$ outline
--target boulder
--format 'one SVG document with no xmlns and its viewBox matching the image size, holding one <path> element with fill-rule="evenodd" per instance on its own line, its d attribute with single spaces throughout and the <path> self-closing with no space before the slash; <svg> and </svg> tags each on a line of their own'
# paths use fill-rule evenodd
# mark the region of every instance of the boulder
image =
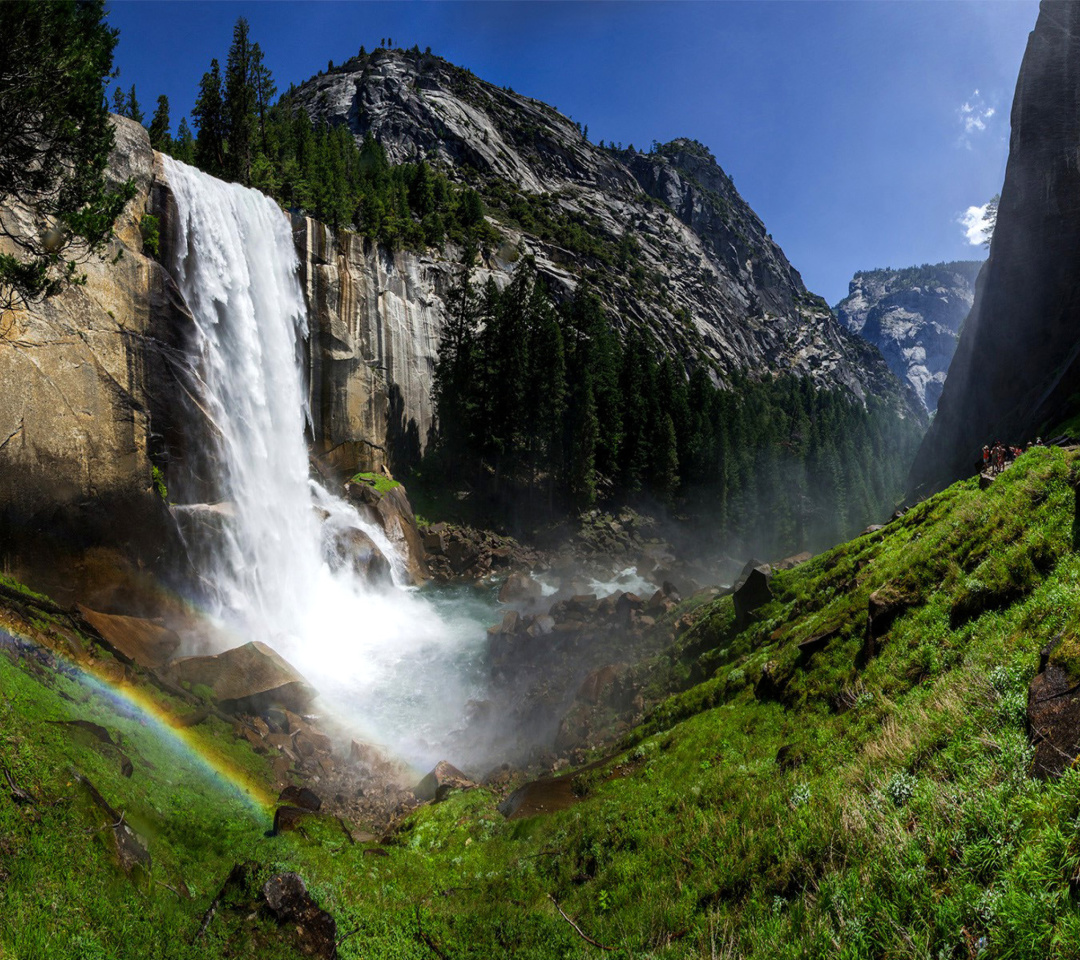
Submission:
<svg viewBox="0 0 1080 960">
<path fill-rule="evenodd" d="M 895 620 L 909 609 L 912 603 L 912 597 L 892 583 L 883 586 L 870 595 L 868 603 L 868 614 L 861 659 L 865 662 L 876 655 L 879 645 L 878 641 L 888 632 Z"/>
<path fill-rule="evenodd" d="M 465 774 L 445 761 L 440 761 L 417 785 L 412 791 L 420 801 L 430 801 L 439 802 L 443 800 L 454 790 L 466 790 L 476 787 L 476 783 L 469 779 Z"/>
<path fill-rule="evenodd" d="M 311 815 L 312 811 L 307 808 L 289 805 L 283 805 L 276 809 L 271 833 L 274 835 L 299 829 L 303 820 Z"/>
<path fill-rule="evenodd" d="M 381 527 L 392 545 L 397 551 L 412 582 L 418 586 L 430 577 L 425 557 L 425 552 L 412 508 L 403 485 L 394 481 L 379 482 L 358 477 L 347 482 L 345 486 L 346 495 L 362 514 Z"/>
<path fill-rule="evenodd" d="M 262 887 L 262 898 L 271 913 L 280 924 L 294 928 L 302 954 L 321 958 L 325 960 L 337 960 L 337 929 L 335 919 L 326 911 L 321 909 L 308 892 L 302 878 L 292 871 L 272 876 Z"/>
<path fill-rule="evenodd" d="M 258 641 L 253 641 L 215 656 L 190 657 L 174 662 L 169 669 L 176 682 L 208 686 L 216 702 L 225 710 L 235 713 L 263 714 L 272 706 L 280 706 L 298 712 L 307 710 L 317 693 L 297 671 L 268 646 Z"/>
<path fill-rule="evenodd" d="M 534 604 L 542 598 L 542 585 L 526 573 L 512 573 L 503 584 L 498 593 L 498 599 L 504 603 Z"/>
<path fill-rule="evenodd" d="M 171 630 L 153 621 L 134 617 L 103 614 L 78 604 L 78 611 L 86 621 L 91 624 L 113 652 L 126 662 L 132 662 L 148 669 L 160 668 L 171 659 L 180 645 L 180 638 Z"/>
<path fill-rule="evenodd" d="M 542 614 L 534 617 L 526 628 L 526 633 L 531 637 L 538 637 L 550 635 L 555 630 L 555 622 L 554 618 L 546 614 Z"/>
<path fill-rule="evenodd" d="M 629 627 L 634 617 L 644 607 L 644 601 L 638 595 L 624 591 L 615 598 L 615 613 L 617 621 L 624 626 Z"/>
<path fill-rule="evenodd" d="M 740 579 L 733 592 L 733 598 L 737 619 L 737 624 L 740 629 L 745 628 L 749 623 L 753 612 L 770 601 L 773 597 L 769 585 L 771 577 L 771 567 L 766 564 L 759 564 L 749 568 Z"/>
<path fill-rule="evenodd" d="M 359 528 L 350 528 L 336 534 L 333 541 L 334 558 L 340 566 L 348 566 L 357 577 L 374 586 L 393 586 L 393 579 L 391 562 L 381 551 L 368 534 Z"/>
<path fill-rule="evenodd" d="M 835 628 L 816 634 L 807 639 L 800 642 L 797 647 L 799 655 L 799 666 L 805 666 L 814 654 L 824 649 L 832 639 L 839 635 L 841 628 L 836 626 Z"/>
<path fill-rule="evenodd" d="M 625 668 L 624 664 L 609 664 L 594 670 L 586 676 L 577 693 L 577 699 L 593 705 L 604 703 L 615 705 L 618 698 L 618 690 Z"/>
</svg>

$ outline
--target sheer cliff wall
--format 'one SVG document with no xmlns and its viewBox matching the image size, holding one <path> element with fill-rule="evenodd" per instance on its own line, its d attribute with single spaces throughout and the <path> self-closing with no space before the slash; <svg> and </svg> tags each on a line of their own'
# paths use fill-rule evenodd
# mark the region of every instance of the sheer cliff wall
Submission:
<svg viewBox="0 0 1080 960">
<path fill-rule="evenodd" d="M 930 492 L 974 471 L 982 445 L 996 440 L 1015 443 L 1031 439 L 1080 409 L 1080 190 L 1080 4 L 1043 1 L 1023 59 L 1012 106 L 1010 152 L 989 259 L 978 281 L 973 309 L 966 322 L 939 403 L 937 415 L 921 447 L 911 474 L 910 488 L 917 493 Z"/>
</svg>

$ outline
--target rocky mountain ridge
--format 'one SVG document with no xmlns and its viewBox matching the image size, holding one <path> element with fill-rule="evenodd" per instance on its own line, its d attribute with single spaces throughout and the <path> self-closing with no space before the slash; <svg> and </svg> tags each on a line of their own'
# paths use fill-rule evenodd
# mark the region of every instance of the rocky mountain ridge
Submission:
<svg viewBox="0 0 1080 960">
<path fill-rule="evenodd" d="M 358 56 L 300 86 L 292 96 L 313 118 L 348 127 L 358 140 L 375 136 L 391 161 L 426 159 L 479 191 L 504 242 L 485 261 L 496 275 L 508 273 L 521 254 L 531 255 L 555 292 L 569 293 L 583 278 L 596 288 L 620 325 L 644 328 L 688 362 L 705 361 L 721 383 L 736 374 L 795 373 L 823 387 L 843 386 L 861 399 L 871 394 L 887 398 L 906 416 L 922 417 L 922 406 L 890 374 L 874 352 L 836 323 L 824 301 L 811 293 L 706 148 L 690 140 L 676 140 L 647 154 L 602 148 L 589 142 L 575 123 L 547 104 L 483 82 L 468 71 L 425 52 L 380 50 Z"/>
<path fill-rule="evenodd" d="M 974 300 L 975 280 L 982 265 L 982 261 L 958 261 L 898 269 L 889 268 L 857 272 L 850 283 L 848 296 L 836 305 L 835 311 L 841 324 L 878 348 L 892 371 L 911 385 L 928 412 L 934 412 L 955 350 L 960 330 Z"/>
</svg>

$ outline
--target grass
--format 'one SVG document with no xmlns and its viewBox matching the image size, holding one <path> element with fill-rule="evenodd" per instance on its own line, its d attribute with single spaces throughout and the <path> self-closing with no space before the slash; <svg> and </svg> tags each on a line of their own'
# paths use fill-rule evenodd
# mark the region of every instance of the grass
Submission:
<svg viewBox="0 0 1080 960">
<path fill-rule="evenodd" d="M 0 760 L 40 801 L 35 811 L 0 798 L 0 955 L 18 957 L 291 956 L 296 944 L 252 903 L 258 883 L 273 870 L 295 869 L 338 923 L 341 957 L 644 957 L 1039 958 L 1076 956 L 1080 924 L 1080 770 L 1046 783 L 1029 776 L 1032 753 L 1025 728 L 1026 694 L 1044 644 L 1061 634 L 1055 654 L 1072 670 L 1080 659 L 1080 557 L 1074 550 L 1076 462 L 1060 449 L 1028 452 L 984 492 L 973 481 L 957 484 L 872 535 L 862 536 L 772 580 L 774 599 L 743 632 L 737 629 L 729 597 L 712 602 L 666 655 L 640 667 L 652 706 L 641 725 L 622 736 L 607 766 L 580 778 L 581 803 L 559 814 L 508 822 L 497 811 L 498 796 L 480 788 L 418 810 L 381 845 L 349 844 L 334 821 L 313 819 L 301 834 L 264 837 L 268 820 L 100 693 L 61 673 L 0 657 Z M 115 867 L 96 814 L 68 772 L 81 769 L 146 837 L 154 860 L 149 882 L 129 881 Z M 136 773 L 124 779 L 110 751 L 42 721 L 79 716 L 118 732 Z M 256 878 L 193 944 L 202 914 L 234 862 L 253 861 Z M 869 597 L 882 589 L 904 599 L 905 607 L 868 659 L 863 648 Z M 266 763 L 221 726 L 192 728 L 256 780 Z M 797 643 L 829 632 L 824 648 L 806 658 Z"/>
<path fill-rule="evenodd" d="M 351 481 L 355 483 L 365 483 L 374 488 L 378 493 L 383 494 L 403 485 L 401 483 L 393 479 L 382 474 L 371 472 L 362 472 L 352 476 Z"/>
</svg>

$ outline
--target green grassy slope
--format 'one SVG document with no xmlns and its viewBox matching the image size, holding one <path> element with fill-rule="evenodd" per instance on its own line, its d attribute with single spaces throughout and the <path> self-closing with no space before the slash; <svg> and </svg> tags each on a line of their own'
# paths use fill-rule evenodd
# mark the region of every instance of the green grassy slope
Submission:
<svg viewBox="0 0 1080 960">
<path fill-rule="evenodd" d="M 1054 783 L 1033 779 L 1025 716 L 1027 688 L 1045 643 L 1060 636 L 1056 657 L 1080 669 L 1080 574 L 1073 485 L 1080 461 L 1055 449 L 1030 451 L 984 492 L 973 481 L 957 484 L 887 526 L 773 578 L 774 599 L 745 631 L 737 631 L 730 597 L 715 601 L 669 655 L 644 666 L 655 694 L 677 688 L 616 746 L 612 760 L 575 778 L 580 803 L 561 813 L 507 822 L 497 810 L 498 796 L 481 788 L 420 809 L 380 843 L 351 843 L 335 820 L 312 818 L 301 832 L 266 838 L 269 816 L 239 795 L 80 678 L 61 675 L 27 653 L 0 658 L 0 761 L 37 805 L 17 804 L 0 781 L 0 958 L 299 956 L 292 931 L 278 926 L 258 904 L 257 885 L 274 870 L 295 869 L 338 924 L 340 957 L 869 957 L 1074 957 L 1080 952 L 1080 774 L 1071 770 Z M 153 866 L 129 880 L 116 866 L 104 820 L 71 770 L 85 774 L 146 840 Z M 257 783 L 266 763 L 215 721 L 192 729 L 216 755 Z M 89 719 L 120 735 L 135 772 L 125 779 L 113 749 L 44 720 Z M 254 862 L 248 887 L 232 892 L 201 938 L 195 939 L 204 913 L 234 863 Z M 899 612 L 870 655 L 865 639 L 870 594 Z M 809 657 L 797 644 L 828 634 Z"/>
</svg>

